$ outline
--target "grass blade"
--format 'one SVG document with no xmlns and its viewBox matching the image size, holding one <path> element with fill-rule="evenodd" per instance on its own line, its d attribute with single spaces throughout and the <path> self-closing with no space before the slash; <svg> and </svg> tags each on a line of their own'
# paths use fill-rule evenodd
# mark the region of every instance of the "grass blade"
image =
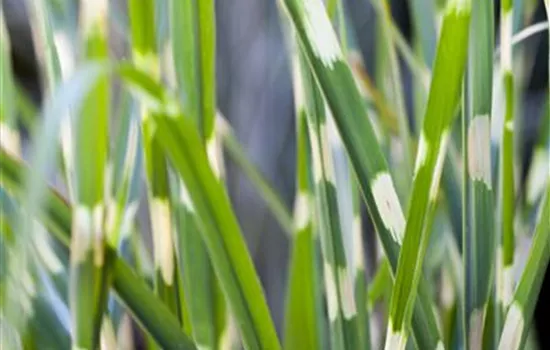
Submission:
<svg viewBox="0 0 550 350">
<path fill-rule="evenodd" d="M 301 78 L 298 82 L 295 93 L 303 96 L 303 104 L 297 107 L 303 109 L 307 117 L 309 134 L 311 141 L 312 157 L 316 207 L 318 215 L 320 236 L 323 256 L 323 267 L 329 321 L 330 325 L 332 349 L 353 349 L 356 345 L 357 339 L 356 316 L 357 312 L 353 292 L 353 284 L 346 257 L 342 235 L 335 179 L 334 163 L 329 140 L 329 115 L 325 114 L 325 103 L 308 69 L 304 57 L 295 52 L 296 57 L 294 64 Z M 296 100 L 299 104 L 301 98 Z"/>
<path fill-rule="evenodd" d="M 389 324 L 386 340 L 386 349 L 404 349 L 407 337 L 407 328 L 412 312 L 422 268 L 423 259 L 428 245 L 433 214 L 450 131 L 459 100 L 462 78 L 466 61 L 471 4 L 469 0 L 449 1 L 444 15 L 442 29 L 435 60 L 433 77 L 417 155 L 411 200 L 407 217 L 404 240 L 391 299 Z"/>
<path fill-rule="evenodd" d="M 223 180 L 223 161 L 221 157 L 221 146 L 215 133 L 215 64 L 214 60 L 215 50 L 215 21 L 213 1 L 190 1 L 184 2 L 171 0 L 170 4 L 170 20 L 172 49 L 176 84 L 179 88 L 184 112 L 186 116 L 193 118 L 198 125 L 207 148 L 209 158 L 219 180 Z M 178 184 L 183 195 L 177 200 L 180 230 L 178 240 L 179 254 L 179 265 L 182 269 L 184 281 L 184 290 L 188 304 L 194 337 L 197 343 L 207 348 L 228 347 L 221 341 L 227 341 L 229 321 L 224 300 L 218 285 L 200 234 L 197 221 L 193 211 L 185 201 L 187 190 L 186 186 L 181 180 Z"/>
<path fill-rule="evenodd" d="M 499 164 L 499 180 L 500 214 L 499 218 L 501 238 L 497 266 L 497 288 L 496 292 L 499 303 L 499 308 L 505 310 L 510 302 L 513 289 L 512 272 L 514 261 L 514 215 L 515 211 L 514 140 L 514 78 L 512 68 L 512 39 L 514 24 L 514 18 L 513 1 L 504 0 L 501 5 L 501 58 L 500 63 L 505 102 L 504 120 L 502 124 L 502 137 Z"/>
<path fill-rule="evenodd" d="M 517 350 L 523 348 L 529 332 L 531 322 L 540 290 L 544 279 L 544 274 L 550 261 L 550 222 L 547 217 L 550 217 L 550 186 L 548 186 L 546 192 L 545 197 L 542 202 L 528 259 L 519 283 L 507 312 L 505 321 L 499 345 L 499 350 L 506 350 L 504 349 Z"/>
<path fill-rule="evenodd" d="M 472 6 L 468 78 L 465 86 L 468 102 L 463 114 L 466 118 L 464 132 L 466 133 L 463 153 L 467 167 L 464 171 L 466 182 L 466 197 L 464 201 L 464 214 L 469 224 L 463 226 L 464 278 L 464 307 L 465 343 L 468 348 L 479 350 L 482 346 L 483 326 L 492 289 L 496 239 L 494 228 L 494 218 L 490 139 L 491 135 L 493 52 L 494 42 L 493 35 L 493 1 L 475 1 Z"/>
<path fill-rule="evenodd" d="M 176 315 L 180 312 L 177 298 L 177 288 L 175 278 L 177 274 L 172 228 L 172 208 L 169 198 L 170 191 L 168 180 L 168 171 L 165 157 L 154 137 L 155 131 L 150 124 L 142 123 L 142 132 L 146 173 L 148 181 L 149 207 L 153 240 L 156 275 L 155 280 L 155 291 Z M 148 73 L 156 80 L 160 79 L 160 64 L 157 52 L 155 17 L 155 3 L 151 0 L 130 0 L 128 4 L 131 31 L 133 59 L 136 65 Z M 141 111 L 142 119 L 146 119 L 151 112 L 144 104 Z"/>
<path fill-rule="evenodd" d="M 75 204 L 73 214 L 70 268 L 69 300 L 72 318 L 73 340 L 72 346 L 77 348 L 92 349 L 98 346 L 102 319 L 108 291 L 108 263 L 104 258 L 105 243 L 106 239 L 104 222 L 105 212 L 104 198 L 106 165 L 108 156 L 108 130 L 109 100 L 108 79 L 105 75 L 97 80 L 84 100 L 79 117 L 74 120 L 74 135 L 75 149 L 73 163 L 75 167 Z M 80 20 L 86 58 L 93 60 L 102 60 L 108 57 L 107 34 L 107 21 L 108 1 L 101 0 L 94 5 L 89 1 L 82 3 Z"/>
<path fill-rule="evenodd" d="M 174 116 L 156 114 L 150 122 L 156 124 L 158 140 L 189 190 L 189 201 L 199 220 L 199 228 L 209 252 L 210 258 L 225 295 L 238 322 L 245 346 L 249 349 L 265 348 L 276 349 L 280 347 L 265 300 L 263 292 L 234 214 L 232 212 L 226 192 L 215 177 L 207 160 L 206 153 L 193 123 L 180 115 Z"/>
<path fill-rule="evenodd" d="M 384 156 L 377 143 L 375 133 L 368 119 L 362 99 L 350 70 L 343 57 L 334 33 L 320 0 L 282 0 L 283 4 L 293 24 L 301 47 L 332 112 L 338 130 L 348 154 L 370 214 L 392 267 L 395 272 L 405 225 L 405 220 Z M 435 348 L 441 339 L 426 288 L 422 286 L 419 293 L 419 302 L 413 323 L 415 340 L 419 348 Z"/>
<path fill-rule="evenodd" d="M 313 228 L 314 209 L 312 203 L 312 197 L 310 190 L 308 164 L 308 152 L 309 146 L 307 130 L 307 122 L 303 102 L 297 101 L 296 106 L 297 164 L 297 192 L 294 205 L 294 232 L 292 244 L 286 302 L 284 337 L 284 348 L 289 350 L 310 349 L 318 349 L 320 345 L 320 338 L 318 332 L 316 303 L 315 292 L 316 285 L 315 274 L 315 244 Z M 295 69 L 294 73 L 295 85 L 294 89 L 302 88 L 296 85 L 300 82 L 299 72 Z M 296 97 L 303 96 L 295 92 Z"/>
</svg>

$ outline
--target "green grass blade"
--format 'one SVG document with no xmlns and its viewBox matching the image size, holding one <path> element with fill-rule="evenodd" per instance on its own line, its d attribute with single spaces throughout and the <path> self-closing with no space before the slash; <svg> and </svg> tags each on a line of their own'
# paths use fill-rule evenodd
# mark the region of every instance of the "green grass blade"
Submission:
<svg viewBox="0 0 550 350">
<path fill-rule="evenodd" d="M 206 147 L 212 167 L 219 178 L 221 175 L 221 164 L 216 163 L 220 160 L 213 155 L 219 152 L 219 145 L 216 140 L 217 136 L 215 130 L 216 103 L 215 88 L 215 4 L 214 0 L 209 1 L 197 1 L 197 21 L 199 41 L 200 67 L 201 89 L 201 121 L 203 134 L 206 140 Z"/>
<path fill-rule="evenodd" d="M 390 316 L 385 349 L 403 349 L 406 344 L 408 326 L 422 270 L 422 264 L 429 240 L 433 211 L 437 198 L 439 183 L 445 157 L 450 130 L 459 100 L 467 52 L 470 14 L 470 0 L 450 1 L 447 7 L 443 20 L 442 29 L 435 60 L 433 77 L 417 155 L 413 187 L 405 231 L 404 239 L 390 305 Z"/>
<path fill-rule="evenodd" d="M 195 349 L 194 345 L 185 335 L 181 329 L 179 322 L 148 288 L 145 284 L 117 254 L 114 250 L 108 248 L 106 253 L 112 262 L 112 287 L 120 299 L 128 308 L 139 323 L 163 347 L 169 349 Z M 72 213 L 67 201 L 51 189 L 46 195 L 44 208 L 37 215 L 61 246 L 68 250 L 71 239 L 71 231 Z M 29 169 L 4 151 L 0 149 L 0 186 L 16 193 L 19 198 L 24 194 L 25 189 L 23 176 Z"/>
<path fill-rule="evenodd" d="M 320 340 L 317 322 L 318 318 L 315 301 L 315 289 L 316 285 L 315 274 L 315 244 L 313 232 L 313 205 L 310 191 L 308 165 L 308 150 L 309 146 L 307 130 L 307 122 L 303 104 L 296 103 L 297 168 L 296 180 L 297 184 L 297 192 L 294 205 L 294 231 L 289 271 L 285 313 L 284 348 L 289 350 L 316 349 L 320 348 Z M 299 76 L 293 78 L 299 81 Z M 295 75 L 301 74 L 295 71 Z"/>
<path fill-rule="evenodd" d="M 371 281 L 368 292 L 368 302 L 369 308 L 373 308 L 377 303 L 390 298 L 386 295 L 390 293 L 393 287 L 393 280 L 391 274 L 391 267 L 387 258 L 383 256 L 378 263 L 378 267 Z"/>
<path fill-rule="evenodd" d="M 348 248 L 346 256 L 352 281 L 356 306 L 356 327 L 357 331 L 355 347 L 361 349 L 370 349 L 370 333 L 367 306 L 367 290 L 362 233 L 362 224 L 360 208 L 361 198 L 356 179 L 335 124 L 330 114 L 328 120 L 329 144 L 334 158 L 335 186 L 342 231 L 343 248 Z M 337 8 L 338 37 L 342 44 L 342 52 L 347 56 L 349 51 L 348 46 L 345 10 L 343 0 L 339 0 Z M 401 141 L 408 142 L 408 124 L 403 128 L 401 123 L 399 131 L 406 138 Z M 398 100 L 398 106 L 403 108 L 401 90 L 397 89 L 395 93 Z M 392 76 L 392 83 L 399 74 L 398 68 L 391 72 L 398 74 Z M 407 171 L 407 163 L 409 159 L 405 156 L 403 167 Z M 389 42 L 390 48 L 395 55 L 395 51 Z M 401 116 L 406 118 L 405 112 Z M 306 64 L 305 57 L 302 62 Z M 301 89 L 297 85 L 295 89 Z M 400 123 L 403 118 L 399 118 Z M 346 236 L 345 232 L 350 232 Z"/>
<path fill-rule="evenodd" d="M 407 43 L 405 39 L 394 23 L 392 26 L 392 32 L 395 43 L 407 65 L 417 79 L 417 88 L 415 88 L 415 99 L 416 119 L 417 123 L 421 124 L 423 115 L 419 115 L 424 111 L 431 78 L 431 73 L 429 68 L 432 64 L 433 58 L 433 52 L 431 52 L 431 43 L 436 41 L 435 31 L 431 28 L 433 25 L 432 21 L 423 17 L 422 29 L 418 32 L 422 35 L 419 40 L 422 44 L 421 57 L 417 57 Z M 462 202 L 461 193 L 462 189 L 458 177 L 460 176 L 457 167 L 456 147 L 451 143 L 449 146 L 449 151 L 445 161 L 442 177 L 442 184 L 450 214 L 451 221 L 455 238 L 460 249 L 462 249 Z M 428 4 L 419 4 L 423 1 L 414 1 L 413 7 L 432 6 Z M 413 9 L 413 11 L 418 11 L 418 9 Z"/>
<path fill-rule="evenodd" d="M 490 139 L 491 135 L 491 119 L 493 56 L 494 38 L 493 30 L 494 22 L 492 1 L 475 1 L 472 6 L 472 15 L 470 37 L 469 65 L 466 89 L 468 104 L 462 114 L 466 117 L 464 132 L 467 134 L 464 146 L 465 167 L 464 172 L 468 194 L 464 207 L 464 215 L 468 216 L 469 225 L 464 225 L 463 242 L 465 281 L 464 299 L 465 343 L 468 348 L 477 349 L 482 347 L 483 324 L 486 317 L 487 305 L 492 292 L 496 237 L 494 226 L 494 218 Z"/>
<path fill-rule="evenodd" d="M 193 122 L 180 115 L 173 116 L 155 114 L 150 122 L 157 126 L 157 138 L 187 187 L 191 206 L 199 219 L 199 228 L 209 253 L 212 264 L 232 311 L 237 319 L 246 349 L 264 348 L 276 349 L 280 347 L 258 278 L 235 217 L 233 213 L 226 193 L 210 168 L 204 148 Z"/>
<path fill-rule="evenodd" d="M 215 130 L 215 19 L 213 1 L 170 1 L 170 16 L 171 38 L 176 86 L 180 91 L 184 113 L 196 122 L 206 145 L 211 165 L 220 181 L 223 181 L 223 161 L 221 157 L 221 148 Z M 228 347 L 221 341 L 227 341 L 229 321 L 224 299 L 219 297 L 221 293 L 200 234 L 198 224 L 192 210 L 183 201 L 187 195 L 186 184 L 177 183 L 186 196 L 180 196 L 177 204 L 180 217 L 180 230 L 178 240 L 180 265 L 183 269 L 184 289 L 189 308 L 194 336 L 197 343 L 207 348 Z"/>
<path fill-rule="evenodd" d="M 295 93 L 304 95 L 302 107 L 307 115 L 309 135 L 311 140 L 312 158 L 316 207 L 318 215 L 320 236 L 323 258 L 323 269 L 325 284 L 326 298 L 331 334 L 332 349 L 353 349 L 356 345 L 357 340 L 356 307 L 353 292 L 353 285 L 351 273 L 347 262 L 342 235 L 335 178 L 334 163 L 329 140 L 329 119 L 330 115 L 326 113 L 324 100 L 314 81 L 313 77 L 309 71 L 304 56 L 300 59 L 296 58 L 294 63 L 301 76 L 301 83 L 295 88 L 303 90 Z"/>
<path fill-rule="evenodd" d="M 106 277 L 108 264 L 104 258 L 104 248 L 106 240 L 105 227 L 105 205 L 104 200 L 106 167 L 109 146 L 108 135 L 109 100 L 108 77 L 99 77 L 85 98 L 78 117 L 74 121 L 74 156 L 73 163 L 75 167 L 75 204 L 73 211 L 69 295 L 69 300 L 72 318 L 73 340 L 72 347 L 90 349 L 97 347 L 108 289 Z M 81 10 L 80 21 L 85 57 L 91 60 L 102 60 L 108 57 L 107 30 L 108 1 L 102 0 L 90 8 L 90 2 L 84 2 Z"/>
<path fill-rule="evenodd" d="M 497 288 L 496 292 L 500 308 L 507 309 L 513 289 L 512 272 L 514 261 L 514 218 L 515 208 L 514 143 L 514 78 L 512 68 L 512 39 L 514 24 L 514 7 L 512 1 L 504 0 L 501 5 L 501 26 L 500 33 L 501 48 L 500 63 L 505 103 L 504 120 L 502 124 L 502 137 L 499 164 L 499 185 L 500 213 L 499 217 L 501 238 L 497 266 Z"/>
<path fill-rule="evenodd" d="M 417 125 L 421 126 L 429 90 L 431 75 L 437 41 L 437 33 L 434 12 L 434 4 L 426 0 L 411 0 L 411 6 L 415 31 L 418 36 L 415 40 L 414 45 L 418 54 L 416 55 L 403 38 L 398 28 L 394 26 L 395 39 L 405 61 L 417 78 L 414 100 L 415 106 L 415 120 Z M 461 194 L 462 190 L 457 167 L 457 157 L 453 154 L 456 153 L 454 144 L 450 142 L 447 158 L 445 162 L 441 181 L 445 195 L 455 239 L 460 250 L 462 250 L 462 210 L 463 206 Z"/>
<path fill-rule="evenodd" d="M 404 233 L 405 219 L 385 160 L 367 115 L 363 101 L 350 70 L 344 59 L 321 2 L 317 0 L 282 0 L 283 4 L 295 29 L 301 47 L 332 112 L 336 124 L 356 175 L 370 214 L 392 267 L 396 271 L 399 249 Z M 415 340 L 420 348 L 435 348 L 441 339 L 426 288 L 421 286 L 419 301 L 413 323 Z"/>
<path fill-rule="evenodd" d="M 155 286 L 156 292 L 177 316 L 179 310 L 176 281 L 177 272 L 175 260 L 172 226 L 172 206 L 169 198 L 170 192 L 168 180 L 168 170 L 165 157 L 158 143 L 154 137 L 155 129 L 149 124 L 142 123 L 142 132 L 146 173 L 148 181 L 149 207 L 153 240 L 155 267 L 156 271 Z M 136 65 L 152 76 L 154 80 L 160 79 L 160 64 L 157 52 L 155 17 L 155 3 L 151 0 L 132 0 L 127 3 L 130 20 L 133 60 Z M 144 119 L 152 112 L 142 105 L 142 118 Z"/>
<path fill-rule="evenodd" d="M 550 186 L 548 186 L 540 209 L 533 239 L 527 262 L 507 313 L 499 345 L 499 350 L 509 349 L 516 350 L 523 348 L 527 337 L 538 297 L 544 278 L 544 274 L 550 261 L 550 222 L 548 219 L 550 216 Z"/>
</svg>

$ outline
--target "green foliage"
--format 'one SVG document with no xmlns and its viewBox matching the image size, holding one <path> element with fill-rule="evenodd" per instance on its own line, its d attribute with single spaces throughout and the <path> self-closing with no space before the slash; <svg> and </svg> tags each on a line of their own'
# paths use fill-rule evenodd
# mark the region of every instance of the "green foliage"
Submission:
<svg viewBox="0 0 550 350">
<path fill-rule="evenodd" d="M 128 0 L 130 60 L 114 60 L 108 50 L 112 5 L 108 0 L 81 1 L 76 34 L 65 2 L 32 0 L 29 9 L 46 97 L 39 109 L 16 83 L 3 11 L 0 15 L 0 312 L 1 348 L 115 349 L 137 341 L 128 319 L 134 320 L 147 349 L 372 349 L 384 334 L 372 324 L 381 319 L 387 324 L 386 350 L 415 348 L 519 349 L 525 346 L 543 274 L 550 262 L 550 175 L 548 171 L 550 103 L 546 101 L 532 165 L 528 168 L 525 201 L 516 186 L 519 160 L 514 149 L 520 115 L 515 107 L 525 74 L 519 74 L 512 48 L 526 50 L 519 42 L 548 27 L 534 24 L 514 37 L 512 13 L 522 13 L 521 2 L 505 1 L 501 12 L 500 51 L 494 48 L 494 8 L 491 0 L 412 1 L 413 29 L 418 37 L 412 49 L 392 21 L 388 1 L 372 0 L 381 22 L 380 52 L 377 72 L 366 72 L 355 56 L 358 32 L 352 35 L 342 0 L 280 0 L 281 23 L 287 35 L 296 115 L 296 193 L 293 213 L 252 162 L 216 105 L 216 13 L 214 0 Z M 277 334 L 264 290 L 226 188 L 224 150 L 250 180 L 290 240 L 288 273 L 282 334 Z M 413 74 L 414 115 L 408 116 L 400 57 Z M 144 183 L 150 227 L 141 227 L 136 213 L 141 201 L 140 184 Z M 30 130 L 30 155 L 22 151 L 19 122 Z M 532 243 L 526 256 L 517 245 L 526 238 Z M 364 256 L 381 246 L 379 259 Z M 60 179 L 55 187 L 45 180 L 53 175 Z M 379 78 L 378 86 L 372 83 L 370 74 Z"/>
</svg>

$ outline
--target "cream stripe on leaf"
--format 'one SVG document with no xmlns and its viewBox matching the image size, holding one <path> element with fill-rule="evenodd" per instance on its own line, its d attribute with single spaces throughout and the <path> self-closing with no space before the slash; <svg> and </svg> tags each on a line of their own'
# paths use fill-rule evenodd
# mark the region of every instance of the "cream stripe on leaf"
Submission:
<svg viewBox="0 0 550 350">
<path fill-rule="evenodd" d="M 382 218 L 381 210 L 376 203 L 384 203 L 383 199 L 387 194 L 375 200 L 371 185 L 376 176 L 380 174 L 388 173 L 388 166 L 378 143 L 361 96 L 349 67 L 343 59 L 341 52 L 326 51 L 320 59 L 319 50 L 315 35 L 330 28 L 330 22 L 326 14 L 317 10 L 313 16 L 305 8 L 312 5 L 322 7 L 321 0 L 281 0 L 290 19 L 304 54 L 315 77 L 330 109 L 357 179 L 364 197 L 376 230 L 379 235 L 394 272 L 397 267 L 399 247 Z M 436 323 L 427 288 L 421 283 L 417 307 L 414 318 L 413 324 L 415 340 L 419 348 L 435 348 L 441 338 Z M 338 50 L 337 45 L 330 44 L 331 50 Z M 401 213 L 396 214 L 403 216 L 400 206 L 396 207 Z M 391 222 L 396 222 L 394 216 Z"/>
<path fill-rule="evenodd" d="M 450 128 L 455 118 L 456 109 L 459 100 L 467 54 L 471 4 L 469 0 L 453 0 L 448 3 L 445 11 L 434 65 L 432 81 L 422 128 L 422 133 L 428 145 L 424 163 L 419 165 L 415 176 L 406 224 L 403 244 L 399 260 L 398 267 L 390 304 L 388 331 L 386 349 L 393 343 L 400 344 L 396 349 L 404 349 L 408 332 L 408 328 L 421 275 L 424 256 L 428 245 L 441 172 L 442 171 Z"/>
<path fill-rule="evenodd" d="M 316 86 L 312 75 L 307 69 L 307 65 L 300 51 L 294 61 L 300 68 L 302 87 L 305 93 L 305 111 L 307 118 L 311 143 L 316 207 L 318 214 L 321 243 L 324 266 L 325 286 L 331 333 L 331 344 L 334 349 L 354 349 L 357 340 L 356 319 L 356 310 L 351 279 L 348 269 L 340 223 L 340 219 L 331 147 L 327 125 L 327 119 L 325 102 Z"/>
<path fill-rule="evenodd" d="M 464 279 L 464 298 L 463 317 L 465 321 L 464 340 L 472 349 L 481 348 L 484 334 L 496 333 L 485 329 L 485 325 L 491 326 L 492 314 L 487 315 L 488 306 L 494 281 L 496 234 L 494 228 L 493 181 L 491 151 L 492 89 L 493 79 L 494 15 L 493 1 L 483 0 L 472 2 L 472 21 L 471 25 L 467 82 L 464 91 L 467 104 L 463 105 L 464 145 L 463 159 L 465 166 L 463 171 L 465 188 L 463 197 L 464 205 L 463 214 L 469 224 L 463 225 Z"/>
</svg>

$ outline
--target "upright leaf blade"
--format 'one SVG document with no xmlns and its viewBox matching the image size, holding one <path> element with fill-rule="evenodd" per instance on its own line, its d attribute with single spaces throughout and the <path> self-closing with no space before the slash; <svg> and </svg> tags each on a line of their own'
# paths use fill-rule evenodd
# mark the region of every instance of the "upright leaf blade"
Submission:
<svg viewBox="0 0 550 350">
<path fill-rule="evenodd" d="M 158 143 L 155 139 L 155 128 L 143 122 L 151 112 L 144 104 L 141 111 L 142 119 L 142 131 L 146 173 L 148 181 L 149 207 L 153 240 L 155 267 L 156 271 L 155 286 L 157 294 L 161 297 L 173 312 L 177 315 L 179 311 L 176 280 L 177 273 L 173 240 L 172 219 L 172 206 L 169 198 L 170 190 L 168 180 L 168 171 L 165 157 Z M 155 3 L 151 0 L 130 0 L 128 4 L 131 32 L 133 60 L 138 67 L 149 73 L 154 80 L 160 79 L 160 64 L 157 50 L 155 18 Z"/>
<path fill-rule="evenodd" d="M 187 186 L 190 202 L 199 220 L 199 227 L 217 277 L 239 325 L 246 349 L 266 348 L 271 349 L 279 349 L 280 347 L 260 283 L 231 207 L 227 194 L 211 169 L 207 159 L 206 153 L 194 123 L 180 115 L 173 116 L 169 114 L 154 114 L 146 123 L 153 123 L 157 128 L 157 139 Z"/>
<path fill-rule="evenodd" d="M 325 114 L 325 102 L 313 79 L 303 56 L 298 52 L 294 61 L 301 78 L 301 84 L 297 84 L 298 93 L 304 96 L 304 110 L 307 117 L 309 133 L 311 141 L 312 158 L 316 208 L 319 227 L 323 259 L 323 269 L 329 322 L 330 322 L 332 349 L 352 349 L 356 346 L 357 338 L 356 309 L 351 272 L 347 263 L 341 228 L 340 215 L 338 209 L 338 199 L 335 180 L 335 172 L 328 132 L 328 121 L 329 115 Z"/>
<path fill-rule="evenodd" d="M 538 219 L 528 259 L 519 283 L 507 312 L 498 348 L 499 350 L 510 349 L 515 350 L 522 349 L 525 344 L 538 297 L 544 278 L 544 273 L 549 265 L 550 261 L 550 219 L 550 186 L 548 186 L 538 214 Z"/>
<path fill-rule="evenodd" d="M 95 348 L 99 343 L 99 335 L 108 293 L 108 262 L 105 258 L 105 204 L 104 200 L 106 167 L 109 147 L 108 137 L 109 97 L 108 76 L 100 76 L 84 99 L 80 115 L 74 119 L 74 158 L 71 163 L 75 165 L 75 205 L 73 209 L 73 215 L 71 243 L 69 300 L 72 317 L 73 337 L 72 347 L 87 349 Z M 83 2 L 79 19 L 84 43 L 85 57 L 91 60 L 102 60 L 108 57 L 107 29 L 108 2 L 103 0 L 94 3 L 87 1 Z"/>
<path fill-rule="evenodd" d="M 220 181 L 223 181 L 223 161 L 221 157 L 221 148 L 215 128 L 215 19 L 213 1 L 170 1 L 170 18 L 171 36 L 170 40 L 172 47 L 176 86 L 180 89 L 180 99 L 187 116 L 193 119 L 199 127 L 203 139 L 208 151 L 209 160 Z M 180 196 L 177 202 L 179 216 L 178 257 L 184 280 L 184 290 L 187 297 L 194 336 L 197 342 L 202 346 L 212 348 L 223 348 L 231 345 L 222 343 L 222 341 L 230 341 L 229 320 L 224 300 L 215 277 L 202 240 L 193 210 L 185 202 L 185 196 Z M 177 185 L 184 195 L 187 191 L 186 184 L 180 181 Z"/>
<path fill-rule="evenodd" d="M 386 349 L 404 349 L 407 337 L 407 326 L 410 320 L 419 280 L 421 275 L 424 256 L 428 245 L 433 214 L 438 192 L 440 178 L 444 163 L 447 144 L 459 99 L 467 51 L 471 4 L 469 0 L 453 0 L 448 3 L 445 13 L 435 60 L 433 76 L 417 154 L 413 187 L 405 231 L 403 246 L 400 256 L 396 279 L 392 294 L 388 330 L 386 341 Z"/>
<path fill-rule="evenodd" d="M 466 136 L 463 152 L 467 166 L 464 170 L 467 197 L 464 203 L 464 214 L 469 224 L 464 225 L 463 241 L 465 281 L 464 299 L 465 341 L 466 346 L 473 349 L 482 348 L 483 325 L 492 288 L 496 240 L 496 235 L 494 230 L 493 183 L 490 141 L 491 121 L 492 85 L 494 34 L 493 6 L 492 1 L 475 1 L 472 5 L 472 14 L 468 74 L 466 89 L 468 104 L 462 114 L 466 117 L 464 132 Z"/>
<path fill-rule="evenodd" d="M 497 287 L 496 292 L 500 310 L 505 310 L 510 302 L 513 290 L 512 271 L 514 260 L 514 217 L 515 209 L 514 142 L 514 77 L 512 67 L 512 42 L 514 15 L 513 1 L 503 0 L 501 6 L 501 26 L 500 30 L 501 54 L 501 78 L 504 89 L 505 108 L 502 126 L 502 138 L 500 148 L 498 188 L 500 201 L 500 213 L 499 218 L 501 238 L 500 242 L 497 266 Z"/>
<path fill-rule="evenodd" d="M 308 147 L 307 122 L 303 102 L 297 100 L 296 107 L 297 162 L 297 173 L 296 177 L 297 189 L 294 206 L 294 229 L 290 262 L 285 311 L 284 348 L 289 350 L 310 349 L 317 349 L 320 345 L 320 338 L 317 332 L 319 316 L 316 311 L 315 288 L 316 284 L 315 275 L 315 243 L 313 231 L 313 224 L 314 210 L 309 182 L 308 163 Z M 294 73 L 295 85 L 300 81 L 297 69 Z M 295 93 L 295 97 L 300 95 Z"/>
</svg>

